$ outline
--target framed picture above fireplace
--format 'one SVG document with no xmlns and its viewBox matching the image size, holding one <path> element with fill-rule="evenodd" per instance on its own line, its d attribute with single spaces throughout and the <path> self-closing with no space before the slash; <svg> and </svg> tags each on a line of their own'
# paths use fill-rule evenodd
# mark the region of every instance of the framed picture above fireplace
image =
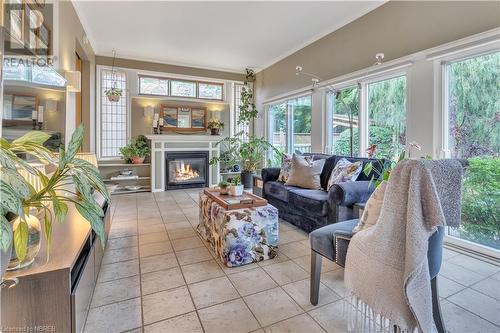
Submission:
<svg viewBox="0 0 500 333">
<path fill-rule="evenodd" d="M 164 126 L 160 129 L 167 132 L 170 131 L 198 132 L 207 130 L 207 108 L 198 107 L 194 108 L 183 106 L 168 105 L 162 104 L 160 110 L 160 116 L 164 121 Z"/>
</svg>

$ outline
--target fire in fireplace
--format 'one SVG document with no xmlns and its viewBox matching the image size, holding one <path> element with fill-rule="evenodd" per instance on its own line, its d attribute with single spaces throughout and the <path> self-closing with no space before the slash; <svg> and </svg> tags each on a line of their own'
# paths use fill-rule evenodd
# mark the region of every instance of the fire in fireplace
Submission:
<svg viewBox="0 0 500 333">
<path fill-rule="evenodd" d="M 183 152 L 166 152 L 166 190 L 199 187 L 204 187 L 208 186 L 208 152 L 194 152 L 187 151 Z"/>
</svg>

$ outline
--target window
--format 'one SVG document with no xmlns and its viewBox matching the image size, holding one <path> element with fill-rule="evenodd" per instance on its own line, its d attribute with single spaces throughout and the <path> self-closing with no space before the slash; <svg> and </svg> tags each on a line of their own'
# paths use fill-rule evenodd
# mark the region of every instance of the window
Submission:
<svg viewBox="0 0 500 333">
<path fill-rule="evenodd" d="M 189 81 L 171 80 L 171 96 L 180 97 L 187 97 L 196 98 L 197 96 L 197 83 L 195 82 Z"/>
<path fill-rule="evenodd" d="M 369 135 L 368 140 L 368 148 L 373 144 L 377 144 L 376 156 L 381 157 L 390 158 L 398 155 L 405 150 L 406 138 L 406 76 L 397 77 L 371 83 L 367 85 L 367 97 L 368 131 Z"/>
<path fill-rule="evenodd" d="M 245 123 L 239 123 L 239 119 L 241 102 L 241 94 L 243 86 L 243 84 L 239 84 L 237 83 L 235 84 L 234 85 L 234 108 L 235 112 L 234 123 L 234 134 L 241 132 L 249 133 L 250 129 L 250 128 L 249 124 Z M 247 136 L 242 136 L 241 138 L 245 140 L 249 139 L 248 138 Z"/>
<path fill-rule="evenodd" d="M 223 100 L 223 84 L 208 83 L 202 82 L 198 82 L 198 98 L 205 99 L 219 100 Z"/>
<path fill-rule="evenodd" d="M 119 149 L 127 144 L 128 134 L 128 123 L 127 88 L 126 73 L 117 71 L 105 70 L 100 70 L 100 119 L 99 123 L 100 125 L 100 143 L 99 152 L 100 158 L 105 158 L 120 157 Z M 105 90 L 113 88 L 113 86 L 122 90 L 122 95 L 118 102 L 110 102 L 105 94 Z"/>
<path fill-rule="evenodd" d="M 292 143 L 292 148 L 291 152 L 296 153 L 300 153 L 311 152 L 311 119 L 312 115 L 311 104 L 311 96 L 302 97 L 289 101 L 289 109 L 292 113 L 293 126 L 292 131 L 293 136 Z"/>
<path fill-rule="evenodd" d="M 498 82 L 500 82 L 500 51 L 445 63 L 444 68 L 444 113 L 447 120 L 444 127 L 448 157 L 468 159 L 469 165 L 464 176 L 462 204 L 462 223 L 459 228 L 449 228 L 448 232 L 450 236 L 494 249 L 500 251 L 500 225 L 498 221 L 498 210 L 500 199 L 500 103 L 498 89 Z"/>
<path fill-rule="evenodd" d="M 169 96 L 169 79 L 159 78 L 153 77 L 139 76 L 139 94 L 144 95 L 154 95 Z"/>
<path fill-rule="evenodd" d="M 47 65 L 41 66 L 34 64 L 28 59 L 13 57 L 13 58 L 4 58 L 3 77 L 4 80 L 10 80 L 30 82 L 37 84 L 50 86 L 63 88 L 66 84 L 66 80 L 53 68 Z"/>
<path fill-rule="evenodd" d="M 287 100 L 279 103 L 273 104 L 268 107 L 268 136 L 269 142 L 275 146 L 279 150 L 284 153 L 297 153 L 299 154 L 311 151 L 311 96 L 304 96 Z M 272 164 L 281 164 L 281 161 L 276 160 L 276 156 L 271 156 Z"/>
<path fill-rule="evenodd" d="M 359 148 L 359 137 L 358 133 L 359 129 L 358 125 L 359 121 L 359 88 L 355 86 L 329 92 L 328 101 L 331 112 L 329 147 L 333 148 L 329 151 L 333 154 L 347 156 L 358 156 Z"/>
<path fill-rule="evenodd" d="M 269 106 L 268 113 L 268 122 L 269 126 L 268 131 L 268 138 L 270 143 L 279 151 L 286 154 L 288 145 L 287 140 L 287 102 L 282 103 Z M 281 165 L 281 162 L 277 156 L 272 151 L 271 162 L 274 166 Z"/>
</svg>

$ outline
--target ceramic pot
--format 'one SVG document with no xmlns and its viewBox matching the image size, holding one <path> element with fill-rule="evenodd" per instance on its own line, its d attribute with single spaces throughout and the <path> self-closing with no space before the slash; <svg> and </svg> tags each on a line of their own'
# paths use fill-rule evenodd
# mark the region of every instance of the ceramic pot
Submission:
<svg viewBox="0 0 500 333">
<path fill-rule="evenodd" d="M 244 188 L 243 185 L 232 185 L 230 189 L 231 195 L 236 196 L 241 196 L 243 193 Z"/>
<path fill-rule="evenodd" d="M 243 170 L 241 173 L 241 181 L 245 189 L 252 189 L 253 187 L 253 176 L 256 174 L 254 173 L 256 172 Z"/>
<path fill-rule="evenodd" d="M 118 95 L 107 95 L 108 100 L 111 102 L 118 102 L 120 98 L 120 96 Z"/>
<path fill-rule="evenodd" d="M 221 194 L 225 194 L 224 195 L 229 193 L 230 188 L 228 187 L 220 187 L 219 189 L 219 193 Z"/>
<path fill-rule="evenodd" d="M 142 164 L 144 162 L 145 158 L 146 157 L 140 157 L 134 156 L 136 157 L 131 157 L 130 159 L 133 165 L 134 164 Z"/>
<path fill-rule="evenodd" d="M 212 128 L 211 131 L 211 135 L 220 135 L 220 129 L 218 128 Z"/>
</svg>

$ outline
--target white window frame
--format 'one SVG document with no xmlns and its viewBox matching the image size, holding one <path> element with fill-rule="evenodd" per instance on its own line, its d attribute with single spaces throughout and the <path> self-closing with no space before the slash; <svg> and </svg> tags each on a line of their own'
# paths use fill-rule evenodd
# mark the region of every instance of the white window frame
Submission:
<svg viewBox="0 0 500 333">
<path fill-rule="evenodd" d="M 451 151 L 449 145 L 449 109 L 448 105 L 449 97 L 449 89 L 448 85 L 449 79 L 447 67 L 450 63 L 464 60 L 496 52 L 500 52 L 500 46 L 496 43 L 488 43 L 482 46 L 480 40 L 478 40 L 478 47 L 473 47 L 467 46 L 461 51 L 454 48 L 452 53 L 443 52 L 443 55 L 429 58 L 433 62 L 434 70 L 434 108 L 435 118 L 440 120 L 435 122 L 434 134 L 438 133 L 436 137 L 434 149 L 435 157 L 440 158 L 451 158 Z M 480 244 L 456 237 L 450 236 L 447 229 L 444 238 L 444 243 L 452 247 L 476 254 L 500 259 L 500 251 Z"/>
<path fill-rule="evenodd" d="M 372 71 L 367 75 L 361 75 L 355 79 L 348 79 L 329 86 L 325 89 L 336 91 L 340 91 L 357 85 L 359 90 L 359 100 L 358 131 L 358 156 L 363 157 L 367 156 L 366 152 L 369 142 L 368 95 L 368 85 L 374 83 L 399 77 L 404 76 L 406 81 L 406 86 L 405 111 L 407 116 L 409 113 L 409 78 L 410 72 L 405 64 L 404 68 L 397 68 L 389 71 L 382 69 L 380 73 Z M 327 124 L 325 131 L 326 138 L 324 141 L 327 145 L 329 153 L 333 154 L 334 143 L 332 139 L 332 131 L 331 124 L 333 113 L 331 105 L 328 100 L 329 94 L 325 94 L 327 109 L 325 113 L 325 124 Z M 406 131 L 408 128 L 408 117 L 406 117 Z M 407 144 L 405 149 L 408 149 Z"/>
<path fill-rule="evenodd" d="M 102 77 L 101 75 L 102 71 L 110 71 L 113 69 L 109 66 L 97 65 L 96 68 L 96 106 L 95 127 L 96 129 L 95 134 L 96 140 L 95 144 L 97 149 L 95 149 L 98 160 L 112 160 L 121 159 L 121 156 L 111 157 L 102 157 L 101 152 L 102 144 L 101 140 L 102 130 L 102 123 L 101 119 L 102 103 L 101 105 L 102 97 L 102 91 L 101 87 Z M 130 94 L 126 94 L 127 118 L 126 135 L 127 141 L 130 140 L 131 130 L 131 98 Z M 115 70 L 122 72 L 126 74 L 126 90 L 129 91 L 131 75 L 127 69 L 115 67 Z"/>
<path fill-rule="evenodd" d="M 269 110 L 271 106 L 279 104 L 286 103 L 287 105 L 285 116 L 286 120 L 286 136 L 287 134 L 286 143 L 286 153 L 292 153 L 291 149 L 294 144 L 293 139 L 293 135 L 290 135 L 292 130 L 290 128 L 293 123 L 293 113 L 289 104 L 289 101 L 300 98 L 307 97 L 311 98 L 311 113 L 313 108 L 313 95 L 312 91 L 307 91 L 309 92 L 293 95 L 288 96 L 285 98 L 279 99 L 265 104 L 265 138 L 270 142 L 270 125 Z M 268 157 L 272 156 L 272 151 L 268 152 Z M 312 138 L 312 132 L 311 135 Z"/>
</svg>

